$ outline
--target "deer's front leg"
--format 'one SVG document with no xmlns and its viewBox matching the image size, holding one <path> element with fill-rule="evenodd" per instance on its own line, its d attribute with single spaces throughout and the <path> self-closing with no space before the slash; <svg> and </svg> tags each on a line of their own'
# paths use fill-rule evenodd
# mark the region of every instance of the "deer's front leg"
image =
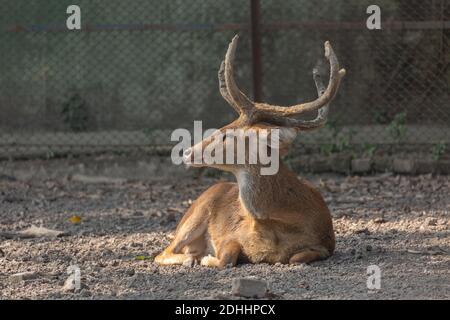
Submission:
<svg viewBox="0 0 450 320">
<path fill-rule="evenodd" d="M 209 255 L 202 258 L 201 263 L 202 266 L 222 268 L 229 266 L 236 266 L 238 258 L 241 251 L 241 245 L 237 242 L 233 241 L 228 243 L 218 250 L 217 258 Z"/>
<path fill-rule="evenodd" d="M 155 262 L 161 265 L 181 264 L 192 265 L 196 259 L 198 257 L 203 255 L 206 248 L 206 243 L 205 234 L 208 223 L 208 216 L 207 211 L 193 205 L 188 211 L 180 222 L 176 232 L 175 237 L 167 248 L 155 258 Z"/>
</svg>

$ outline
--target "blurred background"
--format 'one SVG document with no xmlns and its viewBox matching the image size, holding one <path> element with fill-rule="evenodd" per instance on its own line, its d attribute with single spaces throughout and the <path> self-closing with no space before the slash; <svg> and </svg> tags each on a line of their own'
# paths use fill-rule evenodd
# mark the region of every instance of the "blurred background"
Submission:
<svg viewBox="0 0 450 320">
<path fill-rule="evenodd" d="M 66 27 L 66 9 L 73 1 L 51 0 L 3 0 L 0 21 L 0 157 L 7 158 L 109 152 L 170 152 L 170 132 L 177 128 L 193 129 L 193 120 L 204 120 L 204 128 L 221 127 L 235 118 L 234 112 L 221 97 L 218 89 L 217 72 L 230 40 L 236 34 L 241 35 L 236 60 L 236 78 L 241 89 L 256 100 L 281 105 L 290 105 L 313 99 L 316 95 L 311 70 L 323 56 L 323 42 L 330 39 L 342 65 L 348 72 L 340 91 L 332 106 L 330 120 L 325 129 L 303 135 L 298 138 L 293 154 L 316 153 L 327 154 L 351 151 L 371 156 L 381 150 L 391 153 L 422 152 L 435 158 L 444 157 L 450 140 L 450 48 L 450 2 L 445 0 L 380 0 L 375 3 L 381 7 L 382 30 L 366 29 L 367 9 L 375 1 L 357 0 L 262 0 L 258 1 L 176 0 L 169 1 L 149 0 L 122 1 L 116 0 L 76 1 L 81 9 L 81 30 L 69 31 Z"/>
</svg>

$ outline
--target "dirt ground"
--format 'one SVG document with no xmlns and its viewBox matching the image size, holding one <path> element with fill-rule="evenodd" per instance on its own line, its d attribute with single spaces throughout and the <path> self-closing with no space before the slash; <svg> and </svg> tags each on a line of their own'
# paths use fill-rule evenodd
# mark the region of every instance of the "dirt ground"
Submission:
<svg viewBox="0 0 450 320">
<path fill-rule="evenodd" d="M 337 240 L 336 253 L 327 260 L 307 265 L 240 265 L 234 268 L 217 270 L 199 266 L 189 267 L 182 266 L 160 267 L 153 262 L 153 257 L 169 243 L 170 236 L 184 211 L 200 193 L 219 179 L 204 178 L 200 181 L 188 178 L 147 181 L 85 181 L 53 180 L 24 182 L 0 176 L 0 298 L 60 299 L 200 299 L 231 298 L 231 279 L 239 277 L 254 277 L 268 281 L 274 299 L 450 299 L 450 176 L 397 176 L 387 174 L 367 177 L 327 175 L 305 176 L 319 187 L 332 211 Z M 55 238 L 17 238 L 10 234 L 27 228 L 33 225 L 64 231 L 65 235 Z M 68 276 L 67 268 L 72 265 L 80 266 L 82 289 L 75 292 L 62 290 Z M 381 270 L 381 290 L 369 290 L 366 285 L 368 265 L 377 265 Z M 17 281 L 13 274 L 27 271 L 31 272 L 29 279 Z M 74 223 L 69 219 L 76 214 L 82 222 Z"/>
</svg>

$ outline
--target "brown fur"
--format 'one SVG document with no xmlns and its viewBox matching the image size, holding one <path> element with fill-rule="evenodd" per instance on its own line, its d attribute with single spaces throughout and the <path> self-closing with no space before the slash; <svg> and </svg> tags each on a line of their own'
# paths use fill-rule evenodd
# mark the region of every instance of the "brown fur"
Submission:
<svg viewBox="0 0 450 320">
<path fill-rule="evenodd" d="M 248 171 L 253 186 L 254 204 L 256 210 L 261 210 L 262 219 L 255 217 L 253 213 L 248 211 L 239 196 L 239 186 L 235 183 L 220 183 L 211 187 L 200 196 L 186 213 L 178 225 L 175 238 L 169 247 L 156 258 L 156 262 L 162 264 L 184 264 L 194 260 L 201 261 L 203 265 L 218 267 L 237 264 L 237 259 L 254 263 L 264 262 L 273 263 L 309 263 L 329 256 L 334 252 L 335 241 L 330 213 L 320 193 L 309 182 L 297 179 L 297 176 L 282 165 L 278 174 L 271 176 L 260 176 L 256 167 L 243 169 Z M 212 254 L 216 259 L 207 255 Z"/>
</svg>

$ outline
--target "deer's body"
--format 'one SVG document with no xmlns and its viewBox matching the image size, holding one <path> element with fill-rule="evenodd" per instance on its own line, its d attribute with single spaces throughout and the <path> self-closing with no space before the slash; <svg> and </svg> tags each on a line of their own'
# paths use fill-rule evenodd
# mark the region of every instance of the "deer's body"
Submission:
<svg viewBox="0 0 450 320">
<path fill-rule="evenodd" d="M 238 183 L 219 183 L 211 187 L 196 200 L 183 217 L 178 226 L 173 241 L 155 260 L 158 264 L 192 264 L 198 260 L 203 266 L 222 267 L 236 264 L 238 260 L 254 263 L 307 263 L 329 257 L 334 252 L 335 240 L 330 213 L 319 191 L 307 181 L 300 179 L 282 163 L 280 158 L 279 170 L 273 175 L 261 175 L 261 165 L 246 163 L 237 165 L 221 164 L 211 166 L 234 173 Z M 284 108 L 252 103 L 237 88 L 232 77 L 232 63 L 237 37 L 231 44 L 219 74 L 221 92 L 224 97 L 241 115 L 238 119 L 218 131 L 216 135 L 225 133 L 226 129 L 237 128 L 247 130 L 251 129 L 261 132 L 264 128 L 280 128 L 280 144 L 267 147 L 285 154 L 289 145 L 295 137 L 298 130 L 309 130 L 323 125 L 328 111 L 328 104 L 334 96 L 345 71 L 339 70 L 337 60 L 328 43 L 325 44 L 327 58 L 331 61 L 330 82 L 326 91 L 315 74 L 315 79 L 320 99 L 308 104 Z M 196 149 L 215 145 L 213 139 L 206 139 L 185 152 L 185 162 L 189 163 Z M 289 116 L 315 109 L 319 110 L 319 116 L 314 120 L 307 121 L 294 119 Z M 230 147 L 229 142 L 225 141 L 224 150 Z"/>
<path fill-rule="evenodd" d="M 248 170 L 251 172 L 238 172 L 237 177 L 238 183 L 220 183 L 211 187 L 197 199 L 179 223 L 174 241 L 156 261 L 161 263 L 174 261 L 172 254 L 179 241 L 190 243 L 180 250 L 179 263 L 190 263 L 194 260 L 202 261 L 202 265 L 215 266 L 224 266 L 228 264 L 235 264 L 237 260 L 258 263 L 262 262 L 273 263 L 279 262 L 283 263 L 296 262 L 309 262 L 328 257 L 333 253 L 335 244 L 334 235 L 330 213 L 321 195 L 314 186 L 304 180 L 299 180 L 295 174 L 282 165 L 277 175 L 261 176 L 257 170 Z M 233 249 L 231 254 L 228 249 L 231 245 Z M 224 258 L 222 254 L 229 255 Z"/>
</svg>

